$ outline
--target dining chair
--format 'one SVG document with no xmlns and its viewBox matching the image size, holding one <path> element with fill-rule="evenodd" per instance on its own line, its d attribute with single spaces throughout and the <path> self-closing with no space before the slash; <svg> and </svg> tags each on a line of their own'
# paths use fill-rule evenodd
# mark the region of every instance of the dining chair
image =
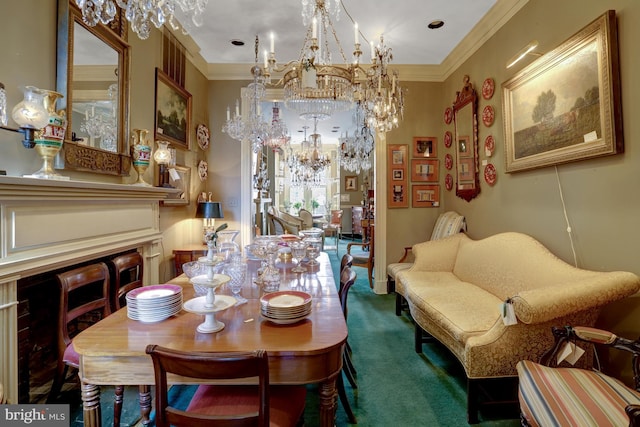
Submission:
<svg viewBox="0 0 640 427">
<path fill-rule="evenodd" d="M 216 352 L 185 352 L 151 344 L 146 347 L 146 353 L 150 355 L 153 362 L 156 392 L 156 427 L 178 426 L 222 426 L 226 427 L 243 426 L 296 426 L 303 416 L 306 393 L 306 386 L 273 386 L 269 384 L 269 375 L 268 354 L 263 350 L 230 353 Z M 257 379 L 258 384 L 248 385 L 220 385 L 200 384 L 185 411 L 171 406 L 168 397 L 168 373 L 197 380 L 208 380 Z"/>
<path fill-rule="evenodd" d="M 129 291 L 143 286 L 143 282 L 144 264 L 142 255 L 138 251 L 134 251 L 111 258 L 109 264 L 111 277 L 113 282 L 111 296 L 111 309 L 113 313 L 126 305 L 126 295 Z M 151 400 L 151 395 L 150 386 L 146 385 L 139 385 L 139 399 L 141 419 L 144 426 L 150 424 Z M 115 388 L 114 413 L 114 425 L 119 425 L 122 411 L 124 391 L 124 386 L 118 384 Z"/>
<path fill-rule="evenodd" d="M 347 253 L 353 256 L 353 267 L 362 267 L 367 268 L 369 284 L 373 290 L 373 271 L 375 256 L 375 226 L 370 223 L 369 228 L 370 237 L 369 241 L 360 243 L 354 242 L 347 244 Z M 360 250 L 352 252 L 352 248 L 360 248 Z"/>
<path fill-rule="evenodd" d="M 337 378 L 336 383 L 339 397 L 350 423 L 357 424 L 357 420 L 346 395 L 346 392 L 342 373 L 346 376 L 354 390 L 357 390 L 357 383 L 355 378 L 356 372 L 351 359 L 351 349 L 347 341 L 345 345 L 345 349 L 342 354 L 343 362 L 342 372 Z M 342 270 L 340 276 L 340 284 L 339 297 L 344 316 L 346 322 L 348 313 L 347 307 L 348 291 L 354 283 L 357 277 L 356 272 L 349 266 L 345 266 Z"/>
<path fill-rule="evenodd" d="M 327 224 L 323 225 L 323 229 L 326 237 L 329 236 L 333 236 L 336 240 L 336 254 L 338 249 L 338 244 L 341 237 L 342 223 L 343 210 L 332 210 L 330 220 Z"/>
<path fill-rule="evenodd" d="M 68 367 L 79 368 L 79 356 L 75 351 L 73 346 L 72 337 L 80 331 L 82 322 L 86 320 L 93 322 L 106 317 L 111 314 L 111 281 L 108 267 L 105 263 L 99 262 L 60 273 L 56 275 L 59 291 L 58 335 L 57 340 L 57 364 L 51 389 L 47 399 L 47 403 L 54 403 L 59 395 L 67 374 Z M 94 311 L 97 316 L 86 319 Z"/>
<path fill-rule="evenodd" d="M 302 221 L 302 225 L 303 229 L 308 229 L 313 228 L 313 216 L 311 212 L 305 209 L 300 209 L 298 213 L 298 215 L 301 219 Z"/>
<path fill-rule="evenodd" d="M 574 326 L 552 327 L 552 332 L 555 338 L 554 347 L 541 356 L 540 363 L 528 360 L 521 361 L 516 365 L 519 383 L 518 395 L 521 412 L 521 425 L 526 426 L 545 426 L 549 425 L 568 426 L 640 426 L 640 339 L 634 341 L 620 337 L 608 331 L 588 327 Z M 559 366 L 557 355 L 575 352 L 572 348 L 583 347 L 592 344 L 630 352 L 634 384 L 634 388 L 626 386 L 623 382 L 596 369 L 585 369 L 568 365 Z M 585 347 L 587 351 L 593 350 Z"/>
</svg>

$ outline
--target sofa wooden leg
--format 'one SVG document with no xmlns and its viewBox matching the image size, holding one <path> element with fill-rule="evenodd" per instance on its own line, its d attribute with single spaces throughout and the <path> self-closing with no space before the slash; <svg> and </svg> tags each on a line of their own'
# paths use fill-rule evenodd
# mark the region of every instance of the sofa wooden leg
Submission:
<svg viewBox="0 0 640 427">
<path fill-rule="evenodd" d="M 395 313 L 397 315 L 395 316 L 400 316 L 402 311 L 402 299 L 403 297 L 401 295 L 396 293 Z"/>
<path fill-rule="evenodd" d="M 387 293 L 395 293 L 395 281 L 392 277 L 388 275 L 387 284 Z"/>
<path fill-rule="evenodd" d="M 467 400 L 468 422 L 470 424 L 476 424 L 479 422 L 478 417 L 478 405 L 479 393 L 478 380 L 467 379 Z"/>
<path fill-rule="evenodd" d="M 415 352 L 419 354 L 422 353 L 423 333 L 423 329 L 416 323 L 415 322 L 414 335 L 414 344 Z"/>
</svg>

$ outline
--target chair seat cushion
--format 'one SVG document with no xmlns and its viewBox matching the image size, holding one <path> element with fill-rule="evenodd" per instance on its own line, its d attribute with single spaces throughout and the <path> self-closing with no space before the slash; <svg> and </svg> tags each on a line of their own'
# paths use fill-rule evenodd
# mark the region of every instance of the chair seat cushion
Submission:
<svg viewBox="0 0 640 427">
<path fill-rule="evenodd" d="M 75 350 L 72 341 L 66 348 L 64 353 L 63 356 L 63 360 L 66 364 L 77 368 L 79 365 L 79 355 Z"/>
<path fill-rule="evenodd" d="M 626 386 L 621 382 L 600 372 L 574 368 L 551 368 L 525 359 L 517 364 L 519 380 L 519 397 L 521 412 L 532 427 L 553 425 L 570 426 L 629 426 L 629 420 L 624 410 L 628 404 L 640 404 L 640 393 Z"/>
<path fill-rule="evenodd" d="M 210 415 L 225 415 L 249 413 L 258 411 L 259 399 L 256 386 L 228 386 L 203 385 L 199 386 L 186 411 Z M 269 392 L 270 398 L 270 426 L 295 426 L 303 414 L 307 389 L 303 386 L 270 386 Z"/>
</svg>

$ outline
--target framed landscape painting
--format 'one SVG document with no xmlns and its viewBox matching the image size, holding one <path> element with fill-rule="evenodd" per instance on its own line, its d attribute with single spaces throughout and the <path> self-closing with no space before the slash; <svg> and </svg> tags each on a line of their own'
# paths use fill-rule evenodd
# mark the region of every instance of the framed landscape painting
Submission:
<svg viewBox="0 0 640 427">
<path fill-rule="evenodd" d="M 175 83 L 168 75 L 158 68 L 156 68 L 155 111 L 155 140 L 165 140 L 171 142 L 174 146 L 186 149 L 190 149 L 189 142 L 189 135 L 191 119 L 191 96 L 186 90 Z"/>
<path fill-rule="evenodd" d="M 541 57 L 502 85 L 506 152 L 506 172 L 513 172 L 554 165 L 591 158 L 622 153 L 624 149 L 623 143 L 618 48 L 615 11 L 608 11 L 555 49 Z"/>
</svg>

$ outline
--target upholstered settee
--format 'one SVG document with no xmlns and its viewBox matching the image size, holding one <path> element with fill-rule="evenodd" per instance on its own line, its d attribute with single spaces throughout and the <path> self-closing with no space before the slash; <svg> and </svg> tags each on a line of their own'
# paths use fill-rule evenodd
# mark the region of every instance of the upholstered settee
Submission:
<svg viewBox="0 0 640 427">
<path fill-rule="evenodd" d="M 423 242 L 413 246 L 415 260 L 412 267 L 397 274 L 396 281 L 397 298 L 405 298 L 416 327 L 416 351 L 421 353 L 424 331 L 443 344 L 460 360 L 468 379 L 468 422 L 477 422 L 478 384 L 481 379 L 517 376 L 516 363 L 525 359 L 537 361 L 544 351 L 552 346 L 554 336 L 549 332 L 554 325 L 574 325 L 593 326 L 603 306 L 631 295 L 640 290 L 640 278 L 631 272 L 597 272 L 576 268 L 559 259 L 532 237 L 510 231 L 480 240 L 471 240 L 464 232 L 439 240 Z M 511 306 L 517 323 L 508 326 L 503 322 L 502 313 Z"/>
</svg>

